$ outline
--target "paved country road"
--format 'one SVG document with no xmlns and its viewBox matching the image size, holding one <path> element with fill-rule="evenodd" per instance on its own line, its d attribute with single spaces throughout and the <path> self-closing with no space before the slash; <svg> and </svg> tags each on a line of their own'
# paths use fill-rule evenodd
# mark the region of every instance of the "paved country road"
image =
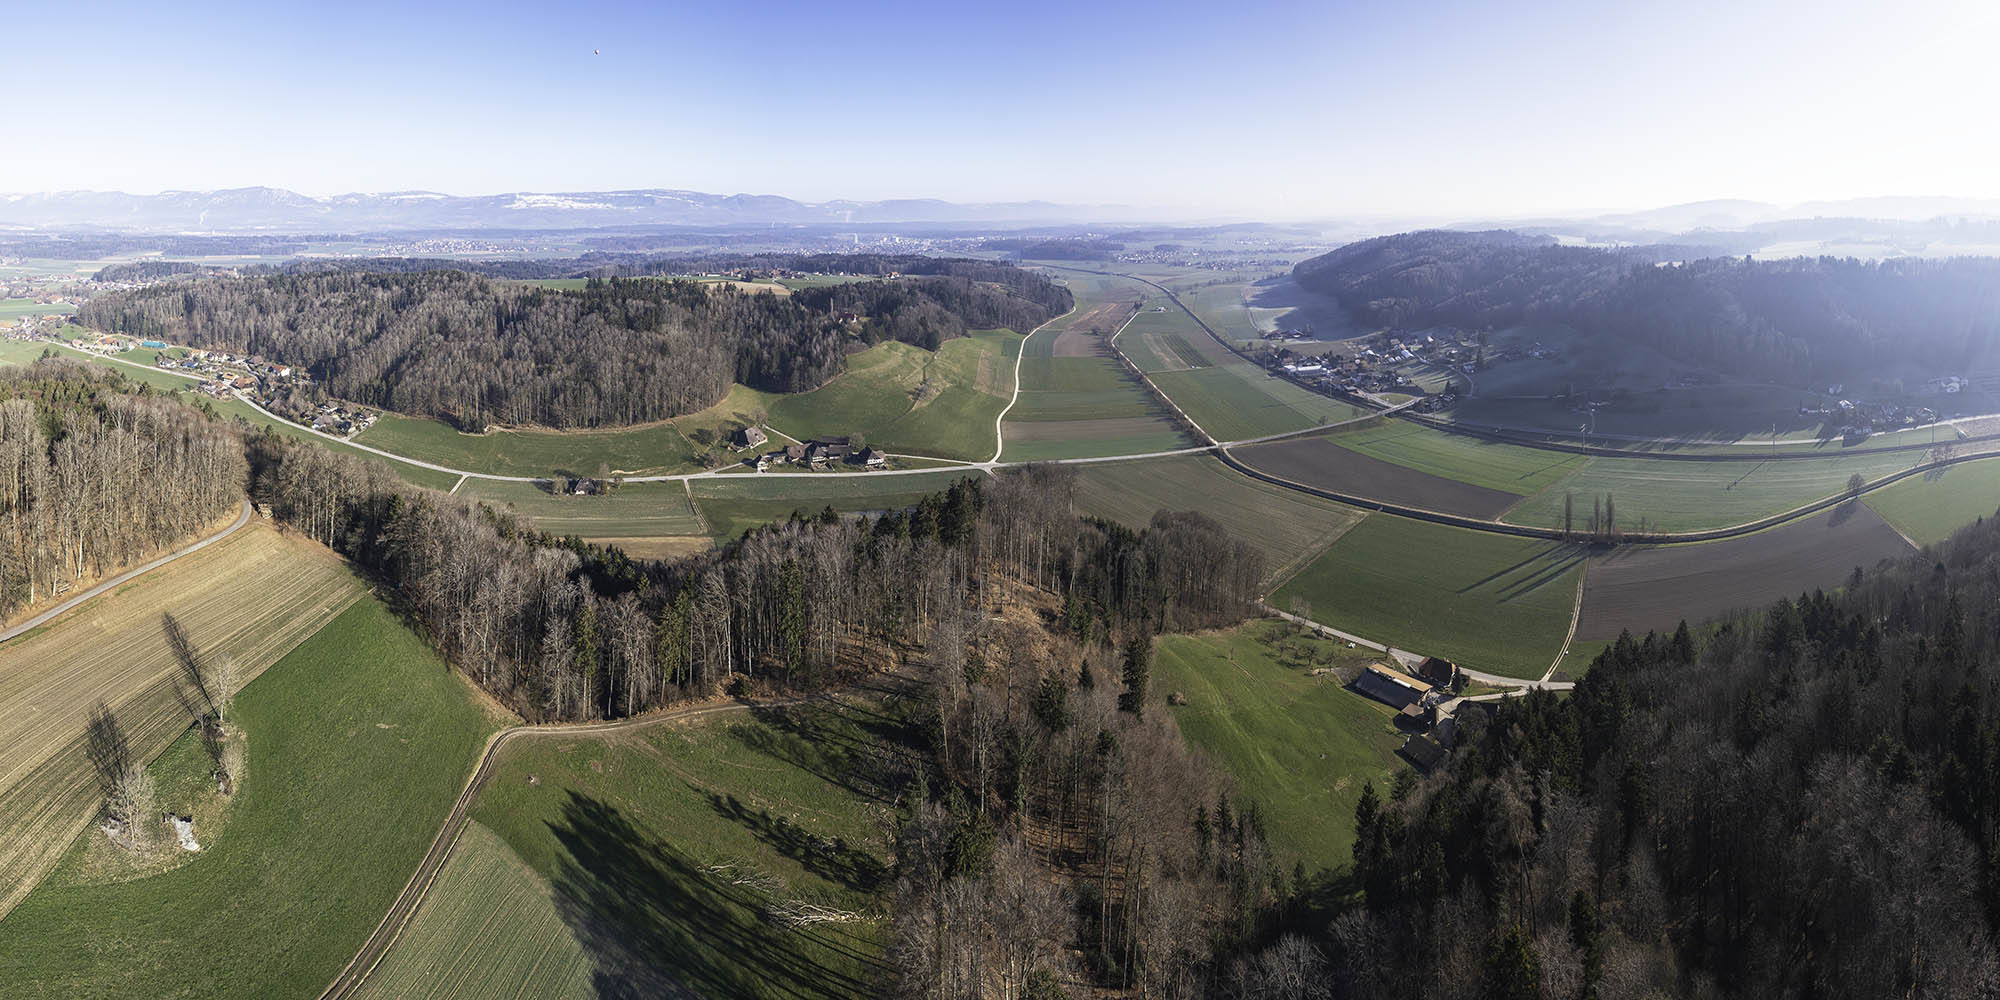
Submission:
<svg viewBox="0 0 2000 1000">
<path fill-rule="evenodd" d="M 87 601 L 138 576 L 220 541 L 245 526 L 251 518 L 251 505 L 245 500 L 235 521 L 227 527 L 190 545 L 121 574 L 72 597 L 28 620 L 0 632 L 0 642 L 6 642 L 51 620 Z"/>
</svg>

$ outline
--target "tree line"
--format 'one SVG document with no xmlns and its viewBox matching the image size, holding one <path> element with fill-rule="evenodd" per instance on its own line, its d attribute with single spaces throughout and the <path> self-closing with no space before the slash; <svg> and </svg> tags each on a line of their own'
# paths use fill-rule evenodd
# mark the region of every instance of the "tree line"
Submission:
<svg viewBox="0 0 2000 1000">
<path fill-rule="evenodd" d="M 48 357 L 27 366 L 0 367 L 0 617 L 63 595 L 82 582 L 140 562 L 198 534 L 235 510 L 242 499 L 247 467 L 240 442 L 234 433 L 196 410 L 79 360 Z"/>
<path fill-rule="evenodd" d="M 760 529 L 715 552 L 671 563 L 633 561 L 618 551 L 536 533 L 525 523 L 481 504 L 409 486 L 378 465 L 264 432 L 250 440 L 253 494 L 273 505 L 276 516 L 346 555 L 393 589 L 435 645 L 479 684 L 532 719 L 569 720 L 623 716 L 724 687 L 741 678 L 806 688 L 821 686 L 841 672 L 841 653 L 859 643 L 923 645 L 942 621 L 964 614 L 1005 578 L 1070 594 L 1101 632 L 1195 627 L 1233 620 L 1252 604 L 1260 571 L 1256 553 L 1198 515 L 1164 520 L 1143 533 L 1075 517 L 1067 508 L 1071 480 L 1062 471 L 1038 470 L 988 481 L 966 480 L 910 509 L 863 518 L 821 513 Z"/>
<path fill-rule="evenodd" d="M 440 417 L 471 431 L 496 423 L 575 427 L 635 424 L 700 410 L 722 399 L 732 381 L 770 392 L 794 393 L 814 389 L 839 372 L 852 345 L 894 338 L 929 347 L 973 329 L 1009 326 L 1025 330 L 1070 307 L 1070 294 L 1040 276 L 1001 265 L 943 262 L 927 265 L 937 272 L 903 280 L 859 282 L 786 296 L 745 293 L 733 287 L 655 279 L 595 279 L 578 291 L 502 284 L 456 270 L 381 274 L 344 271 L 201 279 L 106 293 L 85 304 L 78 321 L 98 329 L 193 346 L 256 354 L 312 373 L 315 393 L 406 413 Z"/>
<path fill-rule="evenodd" d="M 1448 767 L 1383 796 L 1369 789 L 1356 813 L 1355 880 L 1366 902 L 1331 921 L 1326 944 L 1345 995 L 1396 997 L 1847 997 L 1991 995 L 2000 973 L 1994 933 L 2000 926 L 2000 519 L 1988 519 L 1925 553 L 1871 574 L 1858 570 L 1839 593 L 1812 592 L 1708 629 L 1622 638 L 1602 654 L 1566 699 L 1539 692 L 1503 703 L 1490 721 L 1467 711 Z"/>
<path fill-rule="evenodd" d="M 1654 348 L 1673 357 L 1792 384 L 1852 380 L 1889 362 L 1917 360 L 1942 372 L 1962 370 L 1979 358 L 2000 327 L 2000 260 L 1981 258 L 1861 260 L 1829 257 L 1771 260 L 1701 255 L 1700 247 L 1642 247 L 1611 250 L 1558 245 L 1551 239 L 1501 231 L 1482 233 L 1427 231 L 1364 240 L 1297 264 L 1295 276 L 1304 287 L 1330 295 L 1362 321 L 1397 330 L 1443 325 L 1483 330 L 1537 321 L 1567 325 L 1585 333 Z"/>
</svg>

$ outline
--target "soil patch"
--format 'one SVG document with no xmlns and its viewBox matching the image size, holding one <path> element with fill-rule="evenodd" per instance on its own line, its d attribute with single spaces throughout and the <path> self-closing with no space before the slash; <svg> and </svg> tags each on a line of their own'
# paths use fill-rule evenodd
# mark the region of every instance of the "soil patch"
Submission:
<svg viewBox="0 0 2000 1000">
<path fill-rule="evenodd" d="M 1322 438 L 1302 438 L 1232 449 L 1232 455 L 1250 466 L 1297 482 L 1349 495 L 1466 516 L 1494 519 L 1521 499 L 1518 495 L 1437 476 L 1343 448 Z"/>
<path fill-rule="evenodd" d="M 1846 504 L 1823 513 L 1755 534 L 1703 544 L 1623 547 L 1591 558 L 1577 641 L 1613 640 L 1624 629 L 1642 636 L 1647 630 L 1670 632 L 1682 619 L 1695 623 L 1741 610 L 1759 608 L 1781 597 L 1795 597 L 1811 589 L 1841 586 L 1857 566 L 1864 567 L 1912 553 L 1911 545 L 1866 505 Z"/>
</svg>

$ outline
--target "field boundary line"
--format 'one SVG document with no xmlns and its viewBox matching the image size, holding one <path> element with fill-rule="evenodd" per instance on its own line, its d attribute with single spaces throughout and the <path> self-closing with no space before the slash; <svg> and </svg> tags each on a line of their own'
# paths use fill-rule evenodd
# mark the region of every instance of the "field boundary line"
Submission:
<svg viewBox="0 0 2000 1000">
<path fill-rule="evenodd" d="M 470 803 L 489 778 L 500 750 L 513 740 L 543 736 L 592 735 L 640 730 L 670 722 L 734 711 L 790 707 L 829 697 L 835 692 L 764 701 L 699 702 L 648 715 L 608 721 L 514 726 L 500 730 L 491 735 L 479 760 L 418 867 L 367 940 L 320 996 L 321 1000 L 351 996 L 375 970 L 405 930 L 429 892 L 468 824 Z"/>
<path fill-rule="evenodd" d="M 1013 386 L 1008 402 L 996 417 L 994 426 L 996 438 L 996 449 L 988 464 L 1000 463 L 1004 449 L 1004 434 L 1002 423 L 1017 401 L 1021 391 L 1021 367 L 1029 341 L 1037 334 L 1054 322 L 1072 315 L 1078 310 L 1074 296 L 1072 307 L 1060 316 L 1052 317 L 1028 332 L 1018 344 L 1014 367 Z"/>
<path fill-rule="evenodd" d="M 1582 559 L 1569 629 L 1557 654 L 1547 671 L 1540 678 L 1541 683 L 1548 683 L 1566 656 L 1574 640 L 1579 624 L 1589 566 L 1589 558 Z"/>
</svg>

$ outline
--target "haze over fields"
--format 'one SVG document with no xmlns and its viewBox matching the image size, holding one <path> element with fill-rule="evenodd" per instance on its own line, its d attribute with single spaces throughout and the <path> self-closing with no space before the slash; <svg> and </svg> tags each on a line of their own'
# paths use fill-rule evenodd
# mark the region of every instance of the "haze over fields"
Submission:
<svg viewBox="0 0 2000 1000">
<path fill-rule="evenodd" d="M 203 1 L 9 11 L 0 188 L 0 997 L 861 1000 L 1568 1000 L 2000 997 L 2000 178 L 1984 108 L 2000 17 L 1988 4 L 1328 3 L 714 6 L 312 3 L 250 9 Z"/>
</svg>

